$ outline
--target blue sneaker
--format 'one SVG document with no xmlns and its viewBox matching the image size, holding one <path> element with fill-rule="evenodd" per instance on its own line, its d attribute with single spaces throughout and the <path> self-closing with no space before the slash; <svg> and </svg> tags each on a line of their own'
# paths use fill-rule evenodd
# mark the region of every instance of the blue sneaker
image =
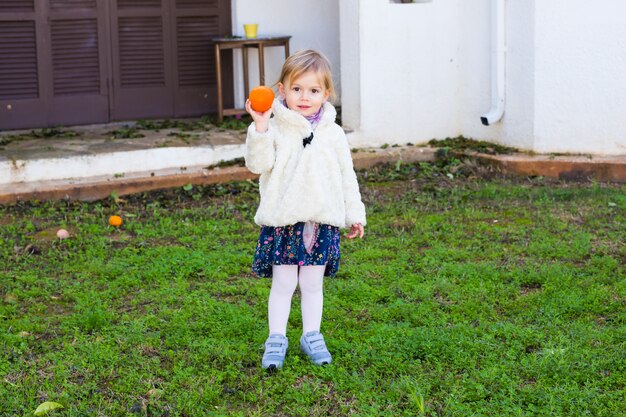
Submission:
<svg viewBox="0 0 626 417">
<path fill-rule="evenodd" d="M 274 370 L 282 368 L 284 361 L 288 345 L 288 339 L 284 336 L 280 334 L 271 334 L 267 339 L 265 343 L 265 351 L 262 360 L 262 368 L 270 370 Z"/>
<path fill-rule="evenodd" d="M 323 335 L 318 331 L 312 331 L 305 334 L 303 334 L 300 340 L 300 346 L 302 351 L 317 365 L 323 365 L 330 364 L 332 360 L 331 355 L 326 346 Z"/>
</svg>

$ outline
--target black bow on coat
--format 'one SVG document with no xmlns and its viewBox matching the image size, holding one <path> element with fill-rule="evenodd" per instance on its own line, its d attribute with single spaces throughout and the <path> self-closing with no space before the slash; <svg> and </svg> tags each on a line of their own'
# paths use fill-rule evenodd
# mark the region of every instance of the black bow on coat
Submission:
<svg viewBox="0 0 626 417">
<path fill-rule="evenodd" d="M 312 131 L 309 137 L 303 139 L 303 147 L 305 147 L 310 144 L 314 137 L 314 135 Z"/>
</svg>

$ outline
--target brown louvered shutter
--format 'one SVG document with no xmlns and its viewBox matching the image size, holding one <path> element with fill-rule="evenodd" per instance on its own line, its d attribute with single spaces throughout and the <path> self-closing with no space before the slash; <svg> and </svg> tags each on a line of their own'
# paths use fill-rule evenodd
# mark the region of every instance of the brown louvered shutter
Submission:
<svg viewBox="0 0 626 417">
<path fill-rule="evenodd" d="M 132 87 L 160 87 L 165 86 L 165 68 L 163 22 L 161 17 L 125 17 L 119 19 L 120 84 L 123 88 Z"/>
<path fill-rule="evenodd" d="M 118 0 L 112 7 L 112 21 L 114 88 L 115 99 L 112 111 L 114 119 L 161 117 L 181 117 L 205 114 L 216 110 L 216 91 L 215 68 L 211 39 L 230 34 L 230 0 Z"/>
<path fill-rule="evenodd" d="M 6 13 L 29 12 L 34 12 L 34 0 L 3 0 L 0 3 L 0 13 Z"/>
<path fill-rule="evenodd" d="M 106 48 L 100 47 L 105 41 L 107 0 L 0 0 L 0 129 L 11 128 L 27 128 L 69 124 L 81 124 L 109 121 Z"/>
<path fill-rule="evenodd" d="M 0 65 L 0 100 L 35 98 L 39 97 L 37 62 L 36 34 L 34 21 L 13 22 L 9 21 L 0 21 Z"/>
<path fill-rule="evenodd" d="M 179 87 L 196 86 L 208 86 L 211 82 L 215 84 L 215 76 L 209 69 L 215 65 L 215 61 L 214 54 L 208 53 L 207 48 L 210 44 L 211 38 L 217 37 L 218 29 L 218 20 L 217 16 L 186 16 L 177 18 L 176 30 L 177 36 L 178 80 Z"/>
<path fill-rule="evenodd" d="M 22 128 L 32 126 L 43 126 L 47 123 L 46 103 L 43 97 L 39 67 L 43 63 L 37 47 L 38 39 L 43 31 L 42 19 L 37 13 L 36 5 L 34 0 L 0 0 L 0 130 Z"/>
<path fill-rule="evenodd" d="M 97 6 L 97 0 L 50 0 L 51 11 L 64 10 L 89 9 L 95 9 Z"/>
<path fill-rule="evenodd" d="M 161 0 L 118 0 L 118 9 L 123 10 L 128 10 L 142 8 L 161 8 Z"/>
<path fill-rule="evenodd" d="M 137 118 L 170 117 L 174 114 L 173 107 L 174 84 L 173 80 L 171 42 L 168 29 L 171 23 L 168 0 L 117 0 L 116 5 L 112 5 L 111 15 L 113 64 L 114 103 L 112 107 L 112 117 L 117 120 Z"/>
<path fill-rule="evenodd" d="M 216 92 L 215 59 L 211 39 L 230 34 L 230 5 L 222 0 L 174 0 L 175 32 L 176 68 L 176 89 L 175 110 L 177 116 L 188 116 L 205 114 L 216 110 Z M 225 73 L 230 75 L 231 71 L 226 69 Z M 233 88 L 226 88 L 228 92 Z"/>
<path fill-rule="evenodd" d="M 39 88 L 38 84 L 36 32 L 33 0 L 5 0 L 0 3 L 0 60 L 0 100 L 35 98 L 39 97 Z M 11 19 L 18 19 L 19 17 L 27 18 L 21 21 L 11 21 Z M 22 16 L 15 15 L 20 12 L 26 14 Z"/>
<path fill-rule="evenodd" d="M 0 0 L 0 129 L 27 128 L 60 125 L 93 123 L 136 118 L 193 116 L 216 111 L 215 66 L 211 38 L 230 35 L 231 0 Z M 224 88 L 227 95 L 232 92 L 232 69 L 226 52 L 224 59 Z"/>
<path fill-rule="evenodd" d="M 107 121 L 109 117 L 109 108 L 107 79 L 108 78 L 106 48 L 101 46 L 106 43 L 106 0 L 49 0 L 48 20 L 49 24 L 49 46 L 46 50 L 50 64 L 51 71 L 45 73 L 50 86 L 49 123 L 53 125 L 94 123 Z"/>
<path fill-rule="evenodd" d="M 52 64 L 53 74 L 53 91 L 55 96 L 100 93 L 100 72 L 98 50 L 97 23 L 95 19 L 81 19 L 79 20 L 56 20 L 51 23 Z"/>
</svg>

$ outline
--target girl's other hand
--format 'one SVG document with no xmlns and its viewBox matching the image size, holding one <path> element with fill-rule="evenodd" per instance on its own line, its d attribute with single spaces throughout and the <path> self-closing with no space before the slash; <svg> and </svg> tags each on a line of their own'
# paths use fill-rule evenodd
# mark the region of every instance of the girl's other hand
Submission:
<svg viewBox="0 0 626 417">
<path fill-rule="evenodd" d="M 246 111 L 250 114 L 255 123 L 256 131 L 262 133 L 268 130 L 269 122 L 272 112 L 272 107 L 265 112 L 258 112 L 252 109 L 250 100 L 248 98 L 245 103 L 245 107 Z"/>
<path fill-rule="evenodd" d="M 356 237 L 362 238 L 364 234 L 364 228 L 362 224 L 358 223 L 351 225 L 351 229 L 350 231 L 346 236 L 347 238 L 352 239 Z"/>
</svg>

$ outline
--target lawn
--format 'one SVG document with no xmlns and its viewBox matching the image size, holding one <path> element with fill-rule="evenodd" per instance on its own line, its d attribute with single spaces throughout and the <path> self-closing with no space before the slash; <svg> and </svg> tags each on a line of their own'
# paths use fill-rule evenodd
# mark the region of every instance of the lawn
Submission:
<svg viewBox="0 0 626 417">
<path fill-rule="evenodd" d="M 626 186 L 591 182 L 565 183 L 539 178 L 509 178 L 470 163 L 454 159 L 438 163 L 381 167 L 358 173 L 369 221 L 364 240 L 342 241 L 342 263 L 337 277 L 326 280 L 323 330 L 334 359 L 331 366 L 315 367 L 297 350 L 301 324 L 298 295 L 294 299 L 288 334 L 291 344 L 283 371 L 269 375 L 260 368 L 263 341 L 267 335 L 266 312 L 270 281 L 251 276 L 250 267 L 258 230 L 252 219 L 257 203 L 257 183 L 247 182 L 155 192 L 96 202 L 21 203 L 0 208 L 0 416 L 30 416 L 40 403 L 54 400 L 65 407 L 48 414 L 54 416 L 584 416 L 626 416 Z M 120 214 L 125 221 L 119 229 L 107 225 L 111 214 Z M 59 227 L 68 229 L 72 237 L 61 241 L 54 236 Z"/>
</svg>

